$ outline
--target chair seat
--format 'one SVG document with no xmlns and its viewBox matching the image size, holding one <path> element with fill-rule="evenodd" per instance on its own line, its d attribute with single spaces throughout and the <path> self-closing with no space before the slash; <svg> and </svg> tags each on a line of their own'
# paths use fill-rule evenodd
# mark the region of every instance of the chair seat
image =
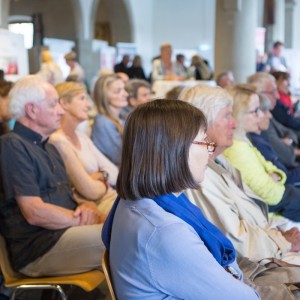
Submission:
<svg viewBox="0 0 300 300">
<path fill-rule="evenodd" d="M 69 285 L 75 285 L 80 287 L 88 292 L 93 290 L 105 280 L 105 275 L 99 270 L 92 270 L 84 273 L 68 275 L 51 277 L 36 278 L 26 277 L 21 274 L 14 278 L 9 277 L 9 278 L 5 277 L 5 286 L 12 287 L 22 285 L 44 285 L 48 284 Z"/>
</svg>

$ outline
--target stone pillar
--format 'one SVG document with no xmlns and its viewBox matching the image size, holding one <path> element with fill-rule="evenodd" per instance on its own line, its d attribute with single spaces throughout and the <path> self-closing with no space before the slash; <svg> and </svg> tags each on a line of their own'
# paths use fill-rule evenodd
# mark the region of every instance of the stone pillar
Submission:
<svg viewBox="0 0 300 300">
<path fill-rule="evenodd" d="M 8 27 L 8 18 L 9 14 L 10 0 L 0 0 L 0 28 L 4 28 L 7 29 Z"/>
<path fill-rule="evenodd" d="M 295 24 L 294 17 L 294 11 L 297 0 L 285 0 L 285 41 L 284 39 L 285 47 L 288 48 L 293 48 L 294 46 L 294 31 L 295 33 L 294 26 L 294 22 Z"/>
<path fill-rule="evenodd" d="M 233 73 L 237 82 L 245 82 L 248 76 L 254 73 L 256 68 L 255 39 L 255 32 L 257 24 L 257 0 L 217 0 L 216 5 L 216 22 L 215 45 L 215 74 L 217 75 L 222 72 L 230 69 Z"/>
<path fill-rule="evenodd" d="M 266 37 L 266 41 L 267 51 L 271 49 L 275 41 L 279 41 L 284 42 L 285 40 L 285 0 L 275 0 L 274 22 L 274 24 L 266 26 L 267 32 Z"/>
<path fill-rule="evenodd" d="M 74 7 L 75 11 L 77 32 L 76 47 L 76 51 L 78 54 L 78 59 L 85 72 L 86 79 L 86 83 L 89 85 L 92 79 L 98 72 L 99 66 L 96 65 L 93 59 L 93 55 L 92 43 L 94 35 L 94 26 L 95 12 L 96 12 L 99 0 L 74 0 Z"/>
</svg>

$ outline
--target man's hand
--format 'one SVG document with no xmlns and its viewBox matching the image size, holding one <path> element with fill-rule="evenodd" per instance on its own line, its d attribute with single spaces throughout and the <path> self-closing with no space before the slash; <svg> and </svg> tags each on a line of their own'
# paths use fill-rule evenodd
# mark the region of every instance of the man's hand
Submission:
<svg viewBox="0 0 300 300">
<path fill-rule="evenodd" d="M 86 202 L 78 206 L 74 212 L 74 217 L 80 217 L 79 226 L 85 225 L 88 225 L 99 224 L 104 222 L 106 218 L 106 215 L 100 214 L 102 213 L 98 210 L 96 205 L 92 202 Z"/>
<path fill-rule="evenodd" d="M 289 241 L 292 245 L 291 251 L 298 252 L 296 251 L 300 251 L 300 232 L 298 228 L 296 227 L 294 227 L 289 230 L 284 232 L 282 231 L 283 236 L 285 237 L 287 241 Z"/>
</svg>

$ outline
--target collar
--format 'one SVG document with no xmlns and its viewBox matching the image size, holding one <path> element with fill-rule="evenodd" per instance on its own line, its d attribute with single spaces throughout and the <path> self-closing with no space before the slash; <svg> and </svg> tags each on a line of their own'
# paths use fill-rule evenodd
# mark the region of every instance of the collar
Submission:
<svg viewBox="0 0 300 300">
<path fill-rule="evenodd" d="M 13 132 L 21 136 L 34 144 L 43 146 L 48 142 L 48 138 L 44 141 L 42 141 L 42 135 L 30 129 L 29 127 L 25 126 L 19 122 L 17 120 L 13 129 Z"/>
</svg>

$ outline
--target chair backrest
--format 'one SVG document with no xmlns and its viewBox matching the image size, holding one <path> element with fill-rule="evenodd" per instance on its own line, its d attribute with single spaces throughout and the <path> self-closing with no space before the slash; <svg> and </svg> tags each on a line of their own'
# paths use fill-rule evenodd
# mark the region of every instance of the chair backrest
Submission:
<svg viewBox="0 0 300 300">
<path fill-rule="evenodd" d="M 103 272 L 104 272 L 107 283 L 110 293 L 112 300 L 116 300 L 116 298 L 115 294 L 111 277 L 110 267 L 109 260 L 109 254 L 107 250 L 105 250 L 104 254 L 102 257 L 102 264 Z"/>
<path fill-rule="evenodd" d="M 3 277 L 6 284 L 9 284 L 19 279 L 23 278 L 24 277 L 20 274 L 15 272 L 14 271 L 10 263 L 5 240 L 1 234 L 0 235 L 0 266 Z"/>
</svg>

